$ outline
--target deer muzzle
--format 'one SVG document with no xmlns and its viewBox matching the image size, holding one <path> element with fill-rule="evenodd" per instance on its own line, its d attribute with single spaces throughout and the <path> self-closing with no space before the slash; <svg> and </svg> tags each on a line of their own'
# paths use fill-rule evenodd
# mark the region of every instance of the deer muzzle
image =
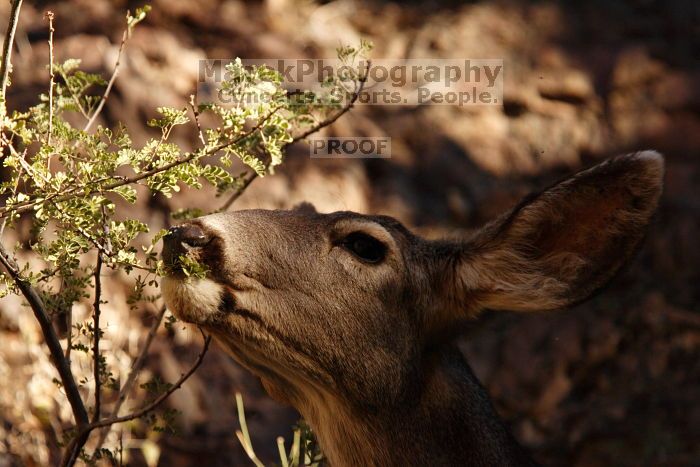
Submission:
<svg viewBox="0 0 700 467">
<path fill-rule="evenodd" d="M 182 257 L 187 255 L 194 250 L 206 246 L 211 240 L 210 236 L 205 233 L 202 228 L 195 224 L 183 224 L 169 229 L 168 233 L 163 238 L 163 244 L 162 257 L 168 272 L 175 273 L 182 271 L 180 262 Z"/>
</svg>

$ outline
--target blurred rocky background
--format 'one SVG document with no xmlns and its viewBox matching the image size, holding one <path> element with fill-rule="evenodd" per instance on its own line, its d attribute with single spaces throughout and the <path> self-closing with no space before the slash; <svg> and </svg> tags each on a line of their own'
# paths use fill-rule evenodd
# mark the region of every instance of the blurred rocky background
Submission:
<svg viewBox="0 0 700 467">
<path fill-rule="evenodd" d="M 477 227 L 517 201 L 523 195 L 610 155 L 653 147 L 667 156 L 666 187 L 657 218 L 638 257 L 609 287 L 590 302 L 568 311 L 529 316 L 490 312 L 471 324 L 461 346 L 518 439 L 545 465 L 582 466 L 700 465 L 700 3 L 694 0 L 655 0 L 412 2 L 397 3 L 366 0 L 311 1 L 153 0 L 151 14 L 134 32 L 101 124 L 123 122 L 138 143 L 153 131 L 145 123 L 159 106 L 183 107 L 196 86 L 199 58 L 333 57 L 337 46 L 371 39 L 376 58 L 503 58 L 506 72 L 503 107 L 404 106 L 359 106 L 327 130 L 326 135 L 392 137 L 392 158 L 383 160 L 310 160 L 306 146 L 296 145 L 277 174 L 254 182 L 235 207 L 286 208 L 306 199 L 325 212 L 343 209 L 392 215 L 428 236 L 458 233 Z M 251 466 L 233 433 L 238 427 L 233 392 L 243 392 L 254 446 L 264 462 L 276 460 L 276 436 L 289 438 L 296 413 L 271 401 L 254 379 L 216 348 L 196 375 L 166 403 L 181 412 L 176 432 L 139 437 L 139 424 L 123 426 L 130 465 L 147 465 L 149 446 L 161 465 Z M 53 465 L 57 460 L 56 426 L 70 419 L 31 313 L 12 297 L 0 301 L 0 465 Z M 19 26 L 9 107 L 25 108 L 47 89 L 48 33 L 45 11 L 55 12 L 55 59 L 81 58 L 84 70 L 111 75 L 124 25 L 124 13 L 143 4 L 129 1 L 75 0 L 62 2 L 26 1 Z M 128 285 L 118 274 L 109 282 L 104 317 L 110 361 L 122 382 L 154 316 L 152 308 L 130 310 L 125 301 Z M 147 373 L 172 381 L 188 368 L 200 345 L 197 331 L 177 329 L 159 333 L 148 357 Z M 140 205 L 131 213 L 160 229 L 170 210 L 185 207 L 211 208 L 213 192 L 204 190 Z M 179 135 L 184 146 L 196 144 L 195 133 Z M 1 2 L 0 27 L 5 27 L 9 5 Z"/>
</svg>

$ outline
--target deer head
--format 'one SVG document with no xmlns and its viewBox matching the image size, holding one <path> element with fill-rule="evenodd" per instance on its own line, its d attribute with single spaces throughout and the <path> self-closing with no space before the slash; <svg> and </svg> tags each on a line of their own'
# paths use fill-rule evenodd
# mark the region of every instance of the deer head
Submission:
<svg viewBox="0 0 700 467">
<path fill-rule="evenodd" d="M 419 238 L 391 217 L 342 212 L 319 214 L 308 203 L 290 211 L 252 210 L 210 215 L 173 228 L 165 240 L 164 257 L 172 272 L 161 283 L 166 304 L 182 320 L 204 326 L 242 364 L 260 378 L 269 394 L 296 407 L 316 431 L 325 452 L 333 465 L 413 465 L 522 464 L 524 458 L 498 420 L 483 390 L 450 342 L 461 322 L 473 318 L 484 308 L 527 312 L 558 309 L 580 302 L 611 279 L 636 249 L 657 204 L 662 185 L 663 159 L 658 153 L 647 151 L 611 159 L 528 197 L 510 211 L 466 239 L 430 241 Z M 204 264 L 208 270 L 206 279 L 186 279 L 178 267 L 183 254 Z"/>
</svg>

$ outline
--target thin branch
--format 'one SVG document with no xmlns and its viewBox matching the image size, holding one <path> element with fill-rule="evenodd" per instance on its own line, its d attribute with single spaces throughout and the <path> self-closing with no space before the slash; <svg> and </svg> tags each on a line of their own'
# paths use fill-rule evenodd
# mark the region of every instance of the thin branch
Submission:
<svg viewBox="0 0 700 467">
<path fill-rule="evenodd" d="M 153 401 L 137 411 L 130 414 L 119 417 L 106 419 L 89 425 L 91 430 L 102 427 L 125 422 L 142 417 L 156 408 L 163 402 L 175 391 L 180 388 L 185 381 L 196 371 L 201 364 L 209 348 L 211 341 L 211 336 L 202 334 L 204 338 L 204 346 L 192 367 L 186 373 L 182 374 L 180 378 L 162 394 Z"/>
<path fill-rule="evenodd" d="M 58 337 L 47 314 L 45 306 L 41 298 L 33 287 L 21 276 L 17 264 L 0 242 L 0 261 L 13 279 L 32 309 L 36 318 L 40 325 L 46 344 L 49 349 L 52 361 L 58 372 L 78 427 L 82 427 L 88 424 L 88 415 L 81 397 L 70 367 L 64 356 Z"/>
<path fill-rule="evenodd" d="M 53 27 L 54 13 L 51 11 L 47 11 L 46 16 L 49 22 L 49 37 L 48 41 L 49 49 L 49 75 L 50 79 L 49 84 L 49 94 L 48 98 L 49 112 L 49 118 L 47 138 L 47 145 L 51 145 L 51 139 L 53 128 L 53 118 L 54 110 L 53 105 L 54 79 L 55 79 L 53 62 L 54 62 L 53 42 L 54 26 Z M 51 155 L 49 155 L 47 161 L 47 168 L 50 170 Z"/>
<path fill-rule="evenodd" d="M 237 199 L 242 195 L 245 190 L 258 176 L 257 172 L 253 171 L 250 171 L 243 177 L 242 184 L 235 190 L 221 207 L 218 212 L 222 212 L 228 210 Z"/>
<path fill-rule="evenodd" d="M 86 133 L 92 126 L 101 112 L 110 94 L 115 81 L 119 72 L 122 54 L 126 44 L 130 36 L 129 31 L 129 27 L 128 24 L 126 29 L 123 33 L 112 75 L 108 83 L 104 93 L 97 107 L 89 119 L 84 128 Z"/>
<path fill-rule="evenodd" d="M 112 418 L 117 418 L 121 405 L 125 402 L 135 383 L 139 374 L 143 367 L 149 350 L 159 328 L 166 311 L 166 307 L 164 305 L 159 311 L 155 319 L 150 328 L 143 346 L 137 358 L 132 365 L 131 371 L 124 385 L 120 391 L 118 400 L 112 412 Z"/>
<path fill-rule="evenodd" d="M 66 341 L 66 346 L 64 355 L 69 365 L 71 364 L 71 354 L 73 343 L 73 317 L 72 306 L 68 306 L 65 312 L 65 322 L 67 330 Z M 62 294 L 63 289 L 64 285 L 64 279 L 62 275 L 61 279 L 61 283 L 59 289 L 59 294 Z"/>
<path fill-rule="evenodd" d="M 196 94 L 191 94 L 189 104 L 193 113 L 195 122 L 198 132 L 198 136 L 203 146 L 206 146 L 206 141 L 202 129 L 199 118 L 200 114 L 197 104 L 196 99 Z"/>
<path fill-rule="evenodd" d="M 0 99 L 5 100 L 6 92 L 11 66 L 11 61 L 12 49 L 22 3 L 22 0 L 13 0 L 11 3 L 11 8 L 9 17 L 9 21 L 3 46 L 2 57 L 2 61 L 0 64 Z"/>
<path fill-rule="evenodd" d="M 106 258 L 115 261 L 113 262 L 121 266 L 142 270 L 149 273 L 155 273 L 154 269 L 148 267 L 130 263 L 119 260 L 118 255 L 113 252 L 109 243 L 109 239 L 105 236 L 105 245 L 102 245 L 99 240 L 95 238 L 87 231 L 75 223 L 68 220 L 57 219 L 62 227 L 69 230 L 74 230 L 97 249 L 99 254 L 103 255 L 103 260 Z M 48 200 L 59 213 L 67 219 L 71 219 L 71 216 L 61 209 L 57 202 L 52 200 Z"/>
<path fill-rule="evenodd" d="M 93 369 L 95 384 L 95 405 L 92 420 L 94 422 L 100 419 L 101 405 L 101 356 L 99 347 L 101 336 L 100 323 L 102 286 L 101 285 L 101 272 L 103 264 L 103 258 L 102 253 L 98 251 L 94 275 L 95 285 L 95 291 L 93 325 Z M 106 217 L 106 209 L 103 203 L 101 207 L 103 238 L 107 252 L 111 253 L 111 243 L 109 237 L 109 228 Z"/>
<path fill-rule="evenodd" d="M 130 414 L 119 417 L 113 417 L 94 422 L 80 428 L 78 433 L 68 446 L 64 454 L 61 464 L 62 467 L 69 467 L 74 463 L 88 439 L 90 433 L 95 429 L 129 421 L 142 417 L 155 409 L 171 395 L 175 391 L 179 389 L 182 385 L 200 366 L 209 348 L 211 341 L 211 336 L 207 336 L 202 332 L 204 339 L 204 345 L 195 362 L 191 368 L 185 373 L 171 386 L 163 393 L 150 403 L 138 410 Z"/>
<path fill-rule="evenodd" d="M 95 285 L 95 293 L 93 321 L 93 374 L 95 382 L 95 405 L 92 419 L 92 423 L 100 419 L 101 401 L 101 379 L 100 375 L 101 371 L 99 342 L 100 344 L 100 334 L 101 296 L 102 290 L 101 286 L 102 254 L 98 252 L 97 257 L 94 275 Z"/>
<path fill-rule="evenodd" d="M 166 307 L 164 305 L 159 311 L 149 330 L 144 343 L 136 359 L 132 364 L 131 370 L 123 387 L 120 389 L 118 398 L 110 414 L 110 418 L 114 418 L 118 417 L 121 408 L 123 404 L 127 399 L 133 388 L 144 365 L 150 348 L 162 321 L 166 311 Z M 100 432 L 97 444 L 96 443 L 95 451 L 99 450 L 106 438 L 109 430 L 103 428 Z"/>
<path fill-rule="evenodd" d="M 65 83 L 65 89 L 67 89 L 72 99 L 76 106 L 76 107 L 86 120 L 89 120 L 89 116 L 85 110 L 79 98 L 75 93 L 75 91 L 71 85 L 67 75 L 63 71 L 62 69 L 59 69 L 59 73 Z M 82 89 L 80 92 L 82 93 Z"/>
</svg>

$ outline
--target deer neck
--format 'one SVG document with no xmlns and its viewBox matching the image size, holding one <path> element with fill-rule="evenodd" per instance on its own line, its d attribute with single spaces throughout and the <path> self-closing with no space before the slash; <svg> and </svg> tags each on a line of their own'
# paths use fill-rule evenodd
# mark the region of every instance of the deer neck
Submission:
<svg viewBox="0 0 700 467">
<path fill-rule="evenodd" d="M 497 415 L 485 391 L 458 350 L 450 346 L 429 357 L 423 370 L 424 377 L 416 391 L 410 391 L 409 400 L 401 400 L 379 409 L 350 408 L 347 404 L 326 398 L 320 403 L 301 411 L 312 427 L 331 466 L 340 467 L 361 465 L 372 466 L 438 465 L 471 466 L 520 466 L 535 465 L 513 438 Z"/>
</svg>

